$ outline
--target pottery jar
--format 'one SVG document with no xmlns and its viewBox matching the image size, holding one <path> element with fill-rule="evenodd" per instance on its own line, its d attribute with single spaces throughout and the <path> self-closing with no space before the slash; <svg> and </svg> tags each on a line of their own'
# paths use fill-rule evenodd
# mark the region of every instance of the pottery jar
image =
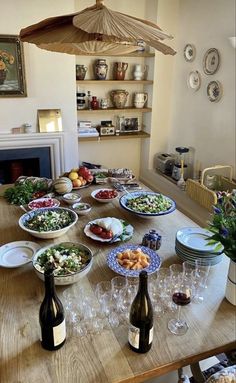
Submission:
<svg viewBox="0 0 236 383">
<path fill-rule="evenodd" d="M 142 80 L 144 76 L 144 72 L 145 73 L 147 68 L 146 65 L 136 64 L 134 70 L 133 74 L 134 76 L 134 80 Z"/>
<path fill-rule="evenodd" d="M 84 80 L 88 69 L 85 65 L 76 65 L 76 80 Z"/>
<path fill-rule="evenodd" d="M 137 108 L 143 108 L 146 102 L 148 97 L 147 93 L 143 92 L 136 92 L 134 95 L 134 106 Z"/>
<path fill-rule="evenodd" d="M 114 72 L 115 80 L 124 80 L 126 71 L 128 67 L 128 63 L 118 62 L 115 63 Z"/>
<path fill-rule="evenodd" d="M 102 98 L 100 101 L 100 108 L 103 109 L 107 109 L 108 107 L 108 99 L 106 98 Z"/>
<path fill-rule="evenodd" d="M 106 78 L 108 67 L 108 66 L 105 59 L 99 59 L 96 61 L 95 68 L 95 76 L 97 80 L 105 80 Z"/>
<path fill-rule="evenodd" d="M 123 90 L 117 89 L 119 90 L 115 90 L 111 91 L 110 96 L 111 96 L 111 100 L 113 104 L 116 108 L 120 109 L 124 108 L 127 101 L 127 98 L 129 94 L 130 93 L 125 90 Z"/>
</svg>

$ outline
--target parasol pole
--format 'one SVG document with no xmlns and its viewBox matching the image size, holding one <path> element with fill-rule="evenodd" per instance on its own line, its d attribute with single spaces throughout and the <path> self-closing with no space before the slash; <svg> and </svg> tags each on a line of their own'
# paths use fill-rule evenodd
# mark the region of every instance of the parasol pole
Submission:
<svg viewBox="0 0 236 383">
<path fill-rule="evenodd" d="M 104 5 L 104 0 L 96 0 L 96 4 L 97 6 L 102 5 Z"/>
</svg>

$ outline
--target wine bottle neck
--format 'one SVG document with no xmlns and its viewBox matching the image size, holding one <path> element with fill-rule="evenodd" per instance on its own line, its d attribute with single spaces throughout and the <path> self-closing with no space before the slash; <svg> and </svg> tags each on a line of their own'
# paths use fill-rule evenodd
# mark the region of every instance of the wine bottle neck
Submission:
<svg viewBox="0 0 236 383">
<path fill-rule="evenodd" d="M 140 275 L 139 286 L 139 292 L 142 293 L 147 293 L 148 291 L 148 280 L 146 275 L 142 275 L 141 277 Z"/>
<path fill-rule="evenodd" d="M 55 295 L 55 293 L 54 278 L 53 274 L 47 275 L 45 273 L 45 292 L 46 294 Z"/>
</svg>

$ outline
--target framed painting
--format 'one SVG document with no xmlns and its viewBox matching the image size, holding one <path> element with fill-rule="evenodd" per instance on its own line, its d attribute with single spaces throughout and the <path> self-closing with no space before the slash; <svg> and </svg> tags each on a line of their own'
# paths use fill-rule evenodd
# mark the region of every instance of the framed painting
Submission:
<svg viewBox="0 0 236 383">
<path fill-rule="evenodd" d="M 16 97 L 20 96 L 25 97 L 27 96 L 26 89 L 25 73 L 23 51 L 23 46 L 20 40 L 19 36 L 13 35 L 0 35 L 0 97 Z"/>
</svg>

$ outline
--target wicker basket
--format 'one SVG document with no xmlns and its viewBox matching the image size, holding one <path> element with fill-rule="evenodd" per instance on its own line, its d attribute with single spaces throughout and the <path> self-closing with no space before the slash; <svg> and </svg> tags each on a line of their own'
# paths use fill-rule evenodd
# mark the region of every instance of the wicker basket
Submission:
<svg viewBox="0 0 236 383">
<path fill-rule="evenodd" d="M 216 204 L 217 200 L 217 191 L 231 191 L 236 188 L 236 183 L 232 181 L 232 167 L 230 166 L 216 165 L 216 166 L 209 168 L 204 169 L 202 173 L 200 181 L 196 181 L 192 179 L 188 179 L 186 182 L 186 192 L 188 196 L 210 211 L 212 211 L 212 205 Z"/>
</svg>

